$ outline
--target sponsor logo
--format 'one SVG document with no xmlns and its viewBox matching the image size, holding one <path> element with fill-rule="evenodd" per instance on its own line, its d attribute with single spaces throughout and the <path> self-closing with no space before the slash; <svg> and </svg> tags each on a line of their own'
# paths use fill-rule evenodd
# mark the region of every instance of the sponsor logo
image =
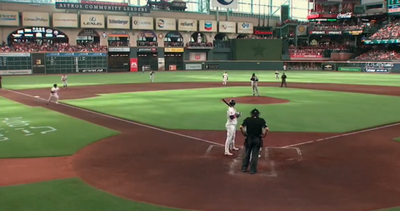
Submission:
<svg viewBox="0 0 400 211">
<path fill-rule="evenodd" d="M 226 30 L 228 27 L 226 24 L 224 24 L 220 27 L 222 27 L 222 29 Z"/>
<path fill-rule="evenodd" d="M 186 64 L 185 69 L 188 70 L 202 70 L 202 64 Z"/>
<path fill-rule="evenodd" d="M 77 22 L 77 19 L 73 19 L 61 18 L 55 18 L 54 21 L 70 22 Z"/>
<path fill-rule="evenodd" d="M 325 34 L 325 31 L 311 31 L 310 34 Z"/>
<path fill-rule="evenodd" d="M 34 17 L 24 17 L 24 21 L 35 21 L 35 22 L 39 21 L 44 22 L 48 22 L 48 19 L 44 18 Z"/>
<path fill-rule="evenodd" d="M 340 31 L 328 31 L 328 34 L 334 35 L 338 35 L 343 33 Z"/>
<path fill-rule="evenodd" d="M 350 19 L 352 17 L 352 13 L 350 12 L 343 14 L 339 14 L 337 15 L 337 19 Z"/>
<path fill-rule="evenodd" d="M 83 22 L 83 25 L 88 26 L 101 26 L 104 25 L 100 22 L 97 22 L 97 19 L 94 17 L 90 17 L 88 22 Z"/>
<path fill-rule="evenodd" d="M 248 23 L 242 23 L 242 28 L 245 29 L 249 29 L 250 28 L 250 24 Z"/>
<path fill-rule="evenodd" d="M 0 16 L 0 20 L 7 21 L 13 21 L 17 20 L 17 16 L 15 15 L 7 15 L 1 14 Z"/>
<path fill-rule="evenodd" d="M 208 31 L 211 31 L 213 29 L 212 26 L 213 25 L 211 21 L 205 21 L 204 24 L 204 29 Z"/>
<path fill-rule="evenodd" d="M 109 19 L 109 24 L 115 24 L 124 25 L 128 24 L 128 21 L 124 20 Z"/>
<path fill-rule="evenodd" d="M 134 23 L 134 25 L 150 25 L 153 24 L 149 21 L 146 21 L 136 20 L 132 23 Z"/>
<path fill-rule="evenodd" d="M 181 26 L 190 27 L 194 27 L 194 22 L 184 22 L 180 23 Z"/>
<path fill-rule="evenodd" d="M 104 72 L 107 70 L 103 69 L 79 69 L 79 72 L 84 73 L 93 73 L 100 72 Z"/>
<path fill-rule="evenodd" d="M 229 5 L 233 3 L 235 1 L 233 0 L 228 1 L 230 0 L 218 0 L 216 1 L 222 5 L 228 6 Z"/>
<path fill-rule="evenodd" d="M 157 23 L 157 26 L 160 28 L 164 28 L 165 25 L 165 21 L 163 19 L 159 19 Z"/>
</svg>

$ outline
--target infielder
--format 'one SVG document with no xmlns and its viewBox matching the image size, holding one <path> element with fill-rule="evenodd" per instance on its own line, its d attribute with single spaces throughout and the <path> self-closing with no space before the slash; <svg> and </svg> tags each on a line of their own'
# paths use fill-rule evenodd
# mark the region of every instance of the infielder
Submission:
<svg viewBox="0 0 400 211">
<path fill-rule="evenodd" d="M 67 88 L 68 85 L 67 80 L 67 75 L 63 74 L 61 78 L 62 84 L 63 82 L 63 87 L 66 88 Z"/>
<path fill-rule="evenodd" d="M 156 72 L 152 71 L 150 73 L 150 83 L 153 83 L 154 79 L 155 73 Z"/>
<path fill-rule="evenodd" d="M 279 71 L 275 71 L 275 80 L 278 81 L 280 80 L 279 75 Z"/>
<path fill-rule="evenodd" d="M 235 150 L 233 151 L 237 151 L 240 149 L 235 146 L 236 131 L 237 121 L 237 120 L 241 115 L 240 113 L 236 111 L 235 106 L 236 102 L 234 100 L 230 100 L 229 105 L 229 107 L 227 113 L 227 120 L 226 124 L 227 136 L 225 144 L 225 153 L 223 153 L 227 156 L 231 156 L 233 155 L 230 151 Z"/>
<path fill-rule="evenodd" d="M 286 63 L 284 63 L 283 68 L 284 72 L 285 71 L 287 70 L 287 66 Z"/>
<path fill-rule="evenodd" d="M 253 94 L 254 97 L 257 93 L 257 96 L 259 96 L 258 85 L 257 86 L 258 80 L 258 79 L 255 74 L 256 73 L 253 73 L 251 78 L 250 81 L 251 79 L 251 83 Z"/>
<path fill-rule="evenodd" d="M 50 101 L 54 98 L 56 99 L 56 102 L 54 103 L 58 104 L 59 97 L 58 94 L 59 89 L 57 85 L 58 84 L 54 84 L 52 88 L 51 89 L 50 96 L 47 102 L 47 106 L 48 105 Z"/>
<path fill-rule="evenodd" d="M 222 77 L 223 79 L 223 85 L 226 85 L 228 80 L 228 76 L 227 72 L 225 72 Z"/>
</svg>

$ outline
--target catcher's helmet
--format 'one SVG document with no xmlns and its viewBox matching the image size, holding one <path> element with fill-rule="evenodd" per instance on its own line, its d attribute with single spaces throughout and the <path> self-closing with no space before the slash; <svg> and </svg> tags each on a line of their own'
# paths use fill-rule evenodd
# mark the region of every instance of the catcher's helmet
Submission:
<svg viewBox="0 0 400 211">
<path fill-rule="evenodd" d="M 57 84 L 54 84 L 53 87 L 57 87 Z"/>
<path fill-rule="evenodd" d="M 230 107 L 231 106 L 235 106 L 236 103 L 235 100 L 231 99 L 229 102 Z"/>
<path fill-rule="evenodd" d="M 258 109 L 254 108 L 256 109 L 253 109 L 251 112 L 250 111 L 251 115 L 255 116 L 259 116 L 260 115 L 260 111 L 259 113 Z"/>
</svg>

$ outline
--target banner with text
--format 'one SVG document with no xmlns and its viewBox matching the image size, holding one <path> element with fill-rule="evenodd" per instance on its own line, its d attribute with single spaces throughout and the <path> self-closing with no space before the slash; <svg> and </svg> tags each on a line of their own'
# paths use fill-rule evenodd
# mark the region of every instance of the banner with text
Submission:
<svg viewBox="0 0 400 211">
<path fill-rule="evenodd" d="M 190 52 L 189 55 L 189 61 L 206 61 L 207 59 L 207 53 L 205 52 Z"/>
<path fill-rule="evenodd" d="M 199 23 L 199 31 L 202 32 L 217 32 L 217 21 L 207 20 L 200 20 Z"/>
<path fill-rule="evenodd" d="M 254 24 L 253 23 L 245 22 L 238 22 L 237 25 L 237 33 L 242 34 L 253 34 L 254 26 Z"/>
<path fill-rule="evenodd" d="M 136 58 L 131 58 L 130 61 L 130 72 L 137 72 L 138 70 L 138 59 Z"/>
<path fill-rule="evenodd" d="M 190 31 L 188 32 L 198 31 L 198 27 L 197 20 L 191 19 L 178 19 L 178 31 Z"/>
<path fill-rule="evenodd" d="M 53 19 L 52 23 L 53 27 L 57 27 L 74 28 L 78 28 L 78 16 L 77 14 L 69 13 L 53 13 L 52 18 Z"/>
<path fill-rule="evenodd" d="M 0 26 L 17 26 L 21 25 L 18 23 L 20 22 L 19 13 L 16 11 L 0 11 Z"/>
<path fill-rule="evenodd" d="M 32 74 L 32 70 L 0 70 L 0 75 L 25 75 Z"/>
<path fill-rule="evenodd" d="M 43 27 L 49 27 L 50 25 L 49 17 L 49 13 L 35 12 L 22 12 L 22 25 L 24 26 Z"/>
<path fill-rule="evenodd" d="M 154 30 L 154 19 L 151 17 L 139 17 L 136 16 L 132 17 L 132 29 L 145 30 Z"/>
<path fill-rule="evenodd" d="M 324 56 L 320 55 L 292 55 L 289 57 L 294 58 L 321 58 Z"/>
<path fill-rule="evenodd" d="M 105 28 L 105 17 L 104 15 L 92 14 L 81 14 L 80 21 L 80 27 L 83 28 Z"/>
<path fill-rule="evenodd" d="M 156 18 L 155 22 L 156 26 L 156 30 L 160 30 L 175 31 L 177 27 L 176 26 L 176 19 L 170 18 Z"/>
<path fill-rule="evenodd" d="M 128 16 L 113 16 L 109 15 L 108 17 L 107 15 L 107 28 L 110 29 L 130 29 L 130 17 Z"/>
<path fill-rule="evenodd" d="M 219 24 L 219 29 L 218 31 L 222 33 L 236 33 L 236 22 L 220 21 Z"/>
</svg>

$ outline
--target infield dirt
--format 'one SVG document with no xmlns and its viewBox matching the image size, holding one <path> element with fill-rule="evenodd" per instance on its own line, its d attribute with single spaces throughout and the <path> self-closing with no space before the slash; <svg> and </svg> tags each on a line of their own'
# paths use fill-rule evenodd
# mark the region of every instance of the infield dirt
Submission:
<svg viewBox="0 0 400 211">
<path fill-rule="evenodd" d="M 301 160 L 296 160 L 297 153 L 291 149 L 279 149 L 271 148 L 269 159 L 275 163 L 274 167 L 268 166 L 263 171 L 276 171 L 276 176 L 265 176 L 261 171 L 259 175 L 237 173 L 229 174 L 233 161 L 237 160 L 238 152 L 233 158 L 223 156 L 221 145 L 225 138 L 225 131 L 172 131 L 216 142 L 211 148 L 209 143 L 151 128 L 136 125 L 129 122 L 59 104 L 46 106 L 41 100 L 4 90 L 0 90 L 0 95 L 9 99 L 32 106 L 40 106 L 122 132 L 121 134 L 89 145 L 71 157 L 72 161 L 52 166 L 54 172 L 48 172 L 47 177 L 34 171 L 37 166 L 46 166 L 40 163 L 42 158 L 32 159 L 28 162 L 36 163 L 31 170 L 23 170 L 32 177 L 13 180 L 19 172 L 18 166 L 27 161 L 23 160 L 0 160 L 2 165 L 15 167 L 0 169 L 9 179 L 0 181 L 0 185 L 10 185 L 77 176 L 89 184 L 122 197 L 134 200 L 178 208 L 217 211 L 311 210 L 371 210 L 400 205 L 400 187 L 398 183 L 400 172 L 400 162 L 397 158 L 400 153 L 400 145 L 392 140 L 400 135 L 400 126 L 396 126 L 338 137 L 325 141 L 298 146 L 303 156 Z M 214 87 L 221 87 L 220 83 L 155 83 L 149 84 L 73 87 L 63 90 L 60 94 L 63 99 L 74 99 L 92 97 L 97 94 L 140 91 Z M 290 87 L 297 88 L 378 94 L 385 95 L 400 96 L 400 87 L 388 87 L 324 84 L 289 84 Z M 337 134 L 293 133 L 270 133 L 266 141 L 266 145 L 280 147 L 332 136 Z M 19 91 L 30 95 L 47 97 L 49 89 Z M 230 83 L 229 86 L 248 86 L 248 83 Z M 260 86 L 277 86 L 277 83 L 260 83 Z M 238 143 L 242 138 L 238 135 Z M 64 171 L 66 175 L 59 175 Z"/>
</svg>

